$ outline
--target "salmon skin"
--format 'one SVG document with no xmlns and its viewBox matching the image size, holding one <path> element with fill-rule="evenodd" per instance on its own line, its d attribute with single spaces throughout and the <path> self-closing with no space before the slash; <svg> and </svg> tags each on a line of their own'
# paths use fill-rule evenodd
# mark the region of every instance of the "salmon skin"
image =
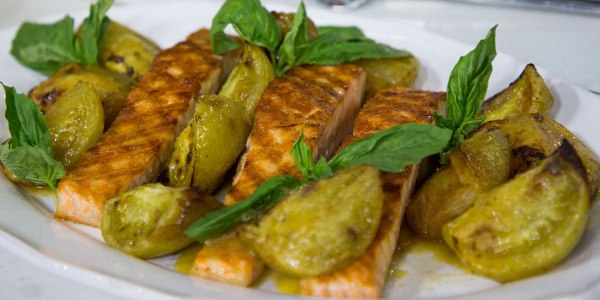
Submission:
<svg viewBox="0 0 600 300">
<path fill-rule="evenodd" d="M 175 138 L 187 124 L 194 111 L 193 97 L 198 94 L 204 94 L 216 91 L 223 76 L 224 57 L 214 54 L 210 46 L 208 30 L 202 29 L 190 35 L 186 40 L 158 54 L 148 72 L 132 89 L 123 108 L 114 122 L 102 137 L 98 144 L 85 152 L 80 161 L 73 166 L 59 183 L 57 191 L 59 198 L 56 216 L 63 219 L 93 226 L 100 226 L 103 205 L 107 200 L 127 190 L 156 179 L 172 151 Z"/>
<path fill-rule="evenodd" d="M 390 262 L 395 249 L 405 209 L 412 194 L 418 171 L 417 165 L 410 165 L 402 173 L 390 173 L 382 172 L 382 176 L 384 195 L 384 203 L 382 219 L 375 237 L 365 253 L 349 266 L 333 273 L 311 278 L 305 278 L 300 281 L 301 290 L 303 295 L 310 296 L 348 298 L 377 298 L 381 297 Z M 413 122 L 425 124 L 433 122 L 433 115 L 445 98 L 445 94 L 403 89 L 393 89 L 380 92 L 367 102 L 358 115 L 352 136 L 345 139 L 340 150 L 353 141 L 365 138 L 374 133 L 394 126 Z"/>
<path fill-rule="evenodd" d="M 365 73 L 360 67 L 353 65 L 340 65 L 336 66 L 305 66 L 295 67 L 281 77 L 271 81 L 262 96 L 255 113 L 255 123 L 247 144 L 247 151 L 241 158 L 231 191 L 226 197 L 225 204 L 230 205 L 249 196 L 260 183 L 273 176 L 285 174 L 299 177 L 300 175 L 291 155 L 291 150 L 300 133 L 304 133 L 304 141 L 313 151 L 315 157 L 330 156 L 340 144 L 344 137 L 350 134 L 357 113 L 359 109 L 364 91 Z M 195 276 L 246 286 L 252 283 L 262 270 L 262 263 L 259 258 L 252 254 L 250 249 L 238 247 L 230 251 L 218 243 L 212 244 L 208 243 L 197 255 L 192 271 Z M 242 244 L 238 239 L 237 244 Z"/>
</svg>

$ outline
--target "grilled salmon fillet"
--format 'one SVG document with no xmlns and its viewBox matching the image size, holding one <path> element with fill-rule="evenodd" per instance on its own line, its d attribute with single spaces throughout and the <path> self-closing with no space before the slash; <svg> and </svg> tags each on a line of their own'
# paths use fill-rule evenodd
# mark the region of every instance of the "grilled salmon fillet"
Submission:
<svg viewBox="0 0 600 300">
<path fill-rule="evenodd" d="M 303 141 L 313 150 L 315 158 L 322 156 L 329 157 L 338 147 L 342 139 L 350 133 L 364 91 L 365 72 L 359 67 L 352 65 L 342 65 L 340 66 L 304 66 L 293 68 L 284 76 L 271 82 L 265 91 L 256 109 L 254 126 L 247 144 L 247 150 L 240 160 L 231 191 L 226 195 L 225 204 L 230 205 L 249 196 L 259 184 L 272 176 L 286 174 L 300 176 L 290 153 L 294 143 L 302 131 L 304 135 Z"/>
<path fill-rule="evenodd" d="M 247 144 L 247 150 L 240 160 L 231 191 L 226 197 L 225 204 L 230 205 L 249 196 L 260 183 L 273 176 L 284 174 L 300 176 L 291 155 L 291 150 L 300 133 L 304 133 L 304 141 L 313 151 L 315 157 L 330 156 L 337 148 L 345 136 L 349 135 L 360 106 L 364 91 L 365 73 L 361 68 L 354 65 L 340 65 L 338 66 L 305 66 L 295 67 L 281 77 L 270 82 L 256 108 L 254 126 Z M 197 255 L 191 273 L 197 276 L 247 286 L 259 275 L 262 268 L 262 262 L 247 249 L 243 256 L 239 246 L 230 252 L 219 243 L 213 244 L 208 243 Z M 231 260 L 233 251 L 237 260 Z M 241 244 L 238 238 L 236 244 Z"/>
<path fill-rule="evenodd" d="M 302 294 L 309 296 L 348 298 L 377 298 L 381 296 L 390 262 L 395 249 L 405 208 L 411 196 L 418 171 L 418 166 L 412 165 L 400 173 L 382 173 L 382 177 L 384 193 L 384 211 L 379 228 L 374 239 L 364 254 L 348 267 L 330 274 L 311 278 L 303 278 L 300 283 Z M 351 136 L 345 139 L 340 150 L 351 142 L 365 138 L 374 133 L 396 125 L 400 125 L 413 122 L 420 123 L 432 123 L 434 113 L 445 98 L 445 94 L 404 89 L 393 89 L 380 92 L 366 103 L 359 113 Z"/>
<path fill-rule="evenodd" d="M 132 89 L 123 108 L 114 122 L 102 137 L 98 144 L 85 152 L 80 161 L 72 167 L 58 185 L 58 204 L 56 216 L 71 221 L 94 226 L 100 225 L 103 206 L 106 201 L 120 193 L 142 184 L 155 180 L 171 152 L 176 137 L 188 122 L 194 111 L 193 97 L 198 94 L 203 94 L 216 91 L 225 72 L 224 67 L 230 67 L 225 58 L 213 53 L 209 41 L 209 31 L 204 29 L 191 34 L 186 41 L 181 42 L 157 55 L 149 71 Z"/>
</svg>

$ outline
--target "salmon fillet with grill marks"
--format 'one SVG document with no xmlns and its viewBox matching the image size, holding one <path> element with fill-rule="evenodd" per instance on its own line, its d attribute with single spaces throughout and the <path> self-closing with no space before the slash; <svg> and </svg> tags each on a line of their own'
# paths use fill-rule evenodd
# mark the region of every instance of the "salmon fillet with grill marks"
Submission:
<svg viewBox="0 0 600 300">
<path fill-rule="evenodd" d="M 97 145 L 86 151 L 79 162 L 72 167 L 58 185 L 58 204 L 56 216 L 68 220 L 94 226 L 100 225 L 103 206 L 106 201 L 120 193 L 142 184 L 155 180 L 172 150 L 175 139 L 191 118 L 194 108 L 193 96 L 216 91 L 223 76 L 225 63 L 224 57 L 213 54 L 209 41 L 209 31 L 200 30 L 189 36 L 186 40 L 158 54 L 148 72 L 132 89 L 123 108 L 116 119 Z"/>
<path fill-rule="evenodd" d="M 302 294 L 309 296 L 348 298 L 377 298 L 381 296 L 391 259 L 395 249 L 405 208 L 411 196 L 419 168 L 415 165 L 411 165 L 400 173 L 382 173 L 384 196 L 384 208 L 381 222 L 375 237 L 365 253 L 349 266 L 333 273 L 312 278 L 303 278 L 300 283 Z M 345 139 L 341 149 L 353 141 L 365 138 L 374 133 L 394 126 L 413 122 L 420 123 L 432 123 L 434 113 L 445 98 L 445 94 L 403 89 L 384 90 L 377 94 L 365 104 L 359 113 L 351 136 Z"/>
<path fill-rule="evenodd" d="M 290 153 L 294 143 L 302 131 L 304 135 L 303 140 L 313 151 L 315 157 L 325 156 L 329 157 L 337 148 L 344 137 L 350 133 L 364 90 L 365 72 L 359 67 L 352 65 L 341 66 L 304 66 L 293 68 L 284 76 L 271 82 L 265 91 L 256 109 L 254 126 L 247 144 L 247 151 L 240 160 L 231 191 L 226 196 L 225 203 L 230 205 L 249 196 L 259 184 L 272 176 L 286 174 L 300 176 Z"/>
<path fill-rule="evenodd" d="M 306 143 L 313 151 L 315 157 L 330 156 L 350 132 L 360 105 L 364 90 L 365 72 L 359 67 L 352 65 L 339 66 L 302 66 L 293 68 L 283 76 L 272 81 L 264 92 L 255 112 L 255 123 L 247 145 L 248 150 L 241 158 L 231 191 L 226 197 L 225 204 L 230 205 L 249 196 L 260 183 L 273 176 L 284 174 L 300 177 L 291 154 L 291 149 L 302 131 Z M 236 239 L 236 261 L 230 259 L 233 254 L 217 242 L 207 245 L 198 253 L 191 273 L 197 276 L 242 285 L 248 285 L 260 274 L 263 265 L 259 258 L 255 256 Z M 210 249 L 222 249 L 217 252 Z"/>
</svg>

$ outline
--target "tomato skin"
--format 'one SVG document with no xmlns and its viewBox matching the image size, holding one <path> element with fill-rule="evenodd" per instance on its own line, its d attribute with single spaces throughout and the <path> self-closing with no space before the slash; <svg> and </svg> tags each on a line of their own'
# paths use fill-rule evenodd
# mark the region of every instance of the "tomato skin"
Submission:
<svg viewBox="0 0 600 300">
<path fill-rule="evenodd" d="M 443 227 L 443 238 L 463 263 L 476 273 L 484 275 L 501 282 L 509 282 L 545 272 L 560 263 L 574 248 L 581 238 L 586 227 L 590 200 L 589 190 L 585 177 L 585 170 L 574 149 L 565 140 L 560 148 L 538 166 L 518 175 L 506 183 L 478 197 L 474 206 L 465 213 Z"/>
<path fill-rule="evenodd" d="M 318 276 L 338 270 L 348 265 L 364 253 L 373 240 L 378 229 L 383 211 L 384 195 L 379 171 L 371 166 L 363 165 L 338 171 L 331 177 L 311 183 L 292 192 L 262 218 L 258 225 L 247 225 L 242 237 L 258 254 L 268 266 L 280 272 L 300 278 Z"/>
<path fill-rule="evenodd" d="M 51 108 L 44 117 L 44 121 L 48 127 L 51 133 L 53 154 L 55 158 L 68 168 L 78 161 L 86 150 L 95 145 L 99 140 L 103 132 L 104 126 L 104 113 L 99 93 L 92 87 L 84 83 L 79 82 L 66 92 Z"/>
<path fill-rule="evenodd" d="M 145 259 L 173 253 L 193 243 L 192 239 L 184 235 L 184 230 L 194 222 L 208 212 L 223 207 L 218 201 L 209 195 L 193 189 L 185 188 L 173 188 L 164 186 L 159 183 L 143 185 L 128 191 L 108 201 L 104 207 L 101 228 L 103 239 L 110 246 L 131 255 Z"/>
</svg>

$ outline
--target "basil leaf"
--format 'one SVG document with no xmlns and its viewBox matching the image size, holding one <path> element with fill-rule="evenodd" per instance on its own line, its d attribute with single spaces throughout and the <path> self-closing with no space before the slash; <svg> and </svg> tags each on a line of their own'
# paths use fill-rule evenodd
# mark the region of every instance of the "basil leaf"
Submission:
<svg viewBox="0 0 600 300">
<path fill-rule="evenodd" d="M 485 117 L 480 117 L 464 122 L 458 129 L 458 130 L 462 135 L 464 137 L 468 136 L 471 132 L 477 128 L 485 121 Z"/>
<path fill-rule="evenodd" d="M 51 154 L 42 149 L 27 145 L 23 145 L 13 149 L 9 149 L 6 145 L 1 147 L 0 159 L 6 168 L 20 179 L 26 181 L 36 184 L 47 184 L 52 190 L 56 190 L 56 181 L 63 177 L 66 171 L 63 165 L 52 157 Z"/>
<path fill-rule="evenodd" d="M 277 77 L 281 75 L 295 64 L 296 60 L 296 46 L 304 44 L 308 42 L 307 18 L 304 3 L 301 1 L 293 20 L 291 29 L 286 35 L 282 44 L 279 49 L 279 57 L 275 69 Z"/>
<path fill-rule="evenodd" d="M 453 121 L 454 120 L 444 118 L 444 117 L 434 112 L 434 115 L 435 123 L 438 127 L 451 129 L 456 127 L 456 126 Z"/>
<path fill-rule="evenodd" d="M 312 152 L 308 146 L 304 143 L 303 138 L 303 134 L 302 132 L 295 142 L 292 149 L 291 153 L 296 165 L 302 174 L 303 176 L 303 181 L 307 181 L 314 180 L 321 178 L 326 177 L 332 174 L 333 172 L 329 165 L 324 157 L 322 157 L 318 160 L 316 164 L 313 164 Z"/>
<path fill-rule="evenodd" d="M 46 75 L 50 75 L 63 65 L 70 62 L 80 62 L 75 50 L 75 39 L 73 29 L 74 20 L 69 16 L 67 16 L 55 23 L 49 24 L 39 24 L 27 22 L 21 25 L 12 43 L 11 53 L 15 59 L 24 65 L 34 70 Z"/>
<path fill-rule="evenodd" d="M 453 69 L 449 79 L 447 91 L 447 119 L 436 114 L 436 124 L 441 127 L 450 129 L 454 131 L 453 136 L 446 150 L 449 151 L 455 147 L 486 119 L 482 118 L 475 118 L 479 111 L 483 103 L 487 90 L 489 78 L 493 69 L 492 62 L 496 55 L 495 42 L 495 35 L 496 25 L 490 29 L 486 37 L 477 44 L 476 48 L 461 58 Z"/>
<path fill-rule="evenodd" d="M 14 88 L 6 86 L 1 83 L 5 92 L 6 111 L 5 116 L 8 122 L 11 138 L 8 144 L 0 146 L 0 159 L 5 166 L 21 180 L 32 182 L 36 184 L 47 184 L 55 191 L 55 182 L 64 176 L 65 170 L 62 164 L 54 159 L 52 155 L 50 132 L 43 120 L 43 116 L 39 108 L 29 98 L 22 94 L 16 92 Z"/>
<path fill-rule="evenodd" d="M 328 177 L 332 175 L 333 174 L 333 170 L 327 161 L 322 155 L 320 158 L 314 166 L 313 169 L 313 177 L 315 180 L 318 179 Z"/>
<path fill-rule="evenodd" d="M 231 24 L 237 33 L 246 41 L 255 45 L 266 48 L 270 53 L 273 60 L 278 45 L 281 39 L 281 32 L 274 17 L 261 4 L 259 0 L 227 0 L 222 6 L 213 19 L 211 29 L 211 44 L 215 52 L 222 54 L 235 49 L 241 45 L 238 42 L 224 33 L 226 27 Z"/>
<path fill-rule="evenodd" d="M 479 42 L 475 49 L 470 52 L 465 56 L 461 57 L 451 73 L 447 88 L 448 116 L 451 119 L 461 121 L 460 124 L 473 119 L 477 114 L 483 102 L 487 89 L 488 83 L 492 70 L 492 62 L 496 55 L 495 44 L 495 35 L 496 25 L 489 32 L 485 38 Z"/>
<path fill-rule="evenodd" d="M 82 63 L 86 65 L 93 65 L 97 63 L 99 53 L 105 33 L 110 21 L 106 16 L 106 13 L 113 3 L 113 0 L 101 0 L 90 6 L 90 14 L 83 22 L 79 34 L 79 38 L 76 44 L 76 51 Z"/>
<path fill-rule="evenodd" d="M 305 64 L 338 64 L 364 58 L 374 59 L 402 57 L 411 56 L 409 52 L 395 49 L 386 45 L 377 43 L 365 37 L 361 30 L 356 27 L 344 27 L 326 26 L 318 28 L 320 33 L 315 39 L 309 41 L 305 7 L 302 0 L 292 22 L 292 26 L 280 46 L 281 32 L 274 17 L 260 4 L 259 0 L 227 0 L 213 19 L 211 30 L 211 42 L 215 53 L 224 53 L 239 47 L 239 43 L 224 33 L 224 29 L 231 23 L 241 37 L 247 42 L 264 48 L 268 51 L 277 76 L 281 75 L 294 66 Z"/>
<path fill-rule="evenodd" d="M 312 158 L 312 153 L 310 149 L 303 141 L 303 134 L 302 132 L 295 142 L 291 150 L 291 154 L 297 167 L 300 171 L 303 177 L 307 177 L 311 176 L 313 167 Z"/>
<path fill-rule="evenodd" d="M 446 146 L 451 137 L 452 131 L 427 124 L 422 124 L 411 123 L 400 126 L 395 126 L 383 131 L 377 132 L 362 140 L 357 141 L 350 144 L 331 159 L 329 164 L 333 170 L 338 170 L 361 164 L 370 164 L 383 171 L 390 172 L 401 172 L 410 164 L 418 163 L 424 158 L 430 155 L 438 153 Z"/>
<path fill-rule="evenodd" d="M 260 184 L 252 194 L 247 198 L 223 209 L 209 213 L 195 222 L 184 231 L 185 235 L 199 242 L 203 242 L 226 232 L 242 221 L 248 221 L 248 216 L 256 216 L 255 211 L 263 211 L 270 207 L 285 194 L 299 186 L 300 181 L 294 177 L 283 175 L 273 177 Z"/>
<path fill-rule="evenodd" d="M 6 108 L 5 115 L 8 122 L 10 132 L 12 137 L 9 141 L 9 147 L 12 149 L 20 146 L 27 145 L 39 148 L 51 155 L 51 136 L 49 131 L 43 120 L 43 115 L 37 105 L 26 96 L 16 92 L 14 88 L 6 86 L 0 83 L 4 87 Z"/>
<path fill-rule="evenodd" d="M 11 47 L 11 54 L 22 64 L 34 70 L 47 75 L 53 74 L 62 66 L 70 62 L 92 65 L 96 64 L 102 40 L 109 21 L 104 15 L 112 4 L 114 0 L 100 0 L 95 4 L 90 6 L 90 15 L 83 22 L 79 36 L 74 33 L 74 21 L 70 16 L 66 16 L 58 22 L 50 24 L 40 24 L 25 22 L 18 30 Z"/>
<path fill-rule="evenodd" d="M 332 33 L 341 34 L 358 38 L 366 38 L 366 37 L 362 31 L 357 27 L 353 26 L 344 27 L 336 26 L 319 26 L 318 29 L 319 34 L 323 34 Z"/>
<path fill-rule="evenodd" d="M 374 41 L 363 37 L 359 37 L 342 32 L 338 33 L 334 31 L 321 34 L 307 43 L 298 47 L 297 60 L 296 65 L 309 64 L 338 64 L 363 58 L 372 59 L 402 57 L 411 56 L 409 52 L 402 50 L 398 50 L 386 45 L 377 43 Z"/>
</svg>

